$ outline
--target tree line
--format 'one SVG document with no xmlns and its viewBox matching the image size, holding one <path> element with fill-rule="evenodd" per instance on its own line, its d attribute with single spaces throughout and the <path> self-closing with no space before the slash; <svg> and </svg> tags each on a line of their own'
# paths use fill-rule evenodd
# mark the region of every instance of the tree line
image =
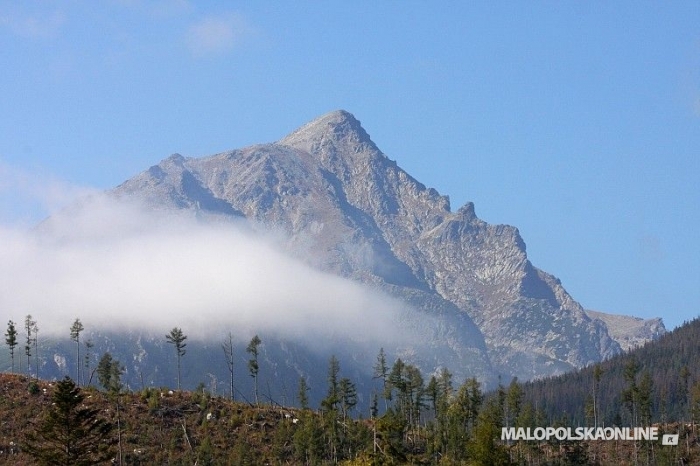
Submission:
<svg viewBox="0 0 700 466">
<path fill-rule="evenodd" d="M 500 383 L 495 391 L 485 392 L 476 377 L 456 382 L 450 370 L 444 367 L 426 376 L 415 366 L 398 358 L 390 362 L 383 348 L 379 350 L 371 371 L 374 379 L 368 413 L 357 413 L 359 395 L 356 383 L 342 373 L 340 361 L 333 354 L 328 361 L 325 396 L 314 410 L 309 404 L 309 385 L 305 377 L 299 377 L 297 394 L 298 422 L 285 430 L 286 445 L 293 445 L 292 458 L 305 464 L 334 463 L 362 458 L 377 464 L 387 464 L 420 461 L 436 464 L 492 464 L 527 463 L 550 454 L 552 444 L 500 441 L 501 427 L 584 426 L 643 426 L 674 420 L 700 421 L 700 384 L 694 379 L 698 373 L 697 342 L 700 335 L 700 321 L 694 321 L 657 342 L 633 352 L 577 372 L 554 378 L 522 384 L 513 378 L 507 386 Z M 103 389 L 115 396 L 118 411 L 124 367 L 108 353 L 104 353 L 93 371 Z M 261 406 L 258 383 L 262 340 L 256 334 L 246 347 L 248 372 L 253 382 L 250 406 Z M 164 338 L 172 346 L 176 357 L 178 391 L 181 385 L 181 371 L 186 353 L 187 336 L 181 328 L 175 326 Z M 75 377 L 91 383 L 90 363 L 80 359 L 82 324 L 77 318 L 70 328 L 70 336 L 76 347 Z M 555 445 L 563 461 L 587 463 L 595 453 L 577 444 L 560 444 Z M 27 377 L 39 376 L 30 372 L 30 356 L 36 356 L 38 327 L 28 315 L 24 335 Z M 230 333 L 221 346 L 230 376 L 230 399 L 234 400 L 233 339 Z M 15 351 L 20 339 L 16 324 L 10 320 L 5 336 L 14 367 Z M 667 370 L 679 368 L 675 375 L 660 382 L 658 372 L 653 369 L 664 364 Z M 657 453 L 646 447 L 634 453 L 635 463 L 639 457 L 651 462 Z M 84 357 L 90 352 L 84 341 Z M 669 405 L 669 399 L 678 401 L 678 405 Z"/>
<path fill-rule="evenodd" d="M 383 349 L 379 350 L 373 370 L 376 386 L 372 393 L 368 424 L 357 420 L 363 416 L 356 412 L 359 397 L 355 382 L 342 374 L 340 361 L 333 354 L 328 363 L 326 395 L 316 410 L 309 407 L 308 382 L 302 375 L 298 382 L 299 426 L 290 434 L 296 458 L 310 463 L 347 460 L 362 455 L 393 461 L 402 461 L 411 456 L 426 455 L 434 458 L 449 457 L 457 459 L 470 456 L 483 459 L 504 454 L 490 434 L 500 428 L 504 413 L 514 413 L 512 406 L 518 405 L 517 400 L 504 405 L 506 398 L 487 401 L 477 380 L 472 378 L 455 388 L 451 372 L 446 367 L 426 379 L 417 367 L 398 359 L 390 364 Z M 118 410 L 120 405 L 118 396 L 124 388 L 120 380 L 125 367 L 108 352 L 103 353 L 95 367 L 91 367 L 92 342 L 81 340 L 85 327 L 77 317 L 67 333 L 75 346 L 76 363 L 74 369 L 75 382 L 67 376 L 58 386 L 55 396 L 60 398 L 67 393 L 72 393 L 82 385 L 91 385 L 95 373 L 102 389 L 113 396 Z M 251 405 L 261 406 L 258 382 L 260 370 L 260 337 L 256 334 L 246 347 L 248 372 L 253 382 Z M 187 334 L 179 327 L 175 327 L 165 335 L 165 342 L 172 345 L 176 358 L 178 391 L 182 382 L 182 369 L 187 350 Z M 234 400 L 233 357 L 233 340 L 230 334 L 221 346 L 230 374 L 230 398 Z M 29 315 L 25 330 L 27 354 L 36 356 L 38 329 Z M 15 371 L 14 358 L 20 336 L 15 323 L 10 320 L 5 337 Z M 28 361 L 26 369 L 28 377 L 39 377 L 37 364 L 32 374 Z M 478 447 L 471 439 L 488 440 L 489 445 Z M 485 429 L 487 419 L 496 423 L 479 435 L 479 429 Z"/>
<path fill-rule="evenodd" d="M 107 391 L 121 386 L 121 378 L 125 370 L 124 366 L 108 352 L 103 353 L 96 365 L 92 368 L 94 342 L 90 339 L 83 341 L 84 351 L 81 360 L 81 336 L 86 327 L 77 317 L 69 328 L 69 339 L 75 343 L 75 374 L 73 378 L 77 386 L 92 384 L 95 374 L 100 385 Z M 11 362 L 11 373 L 24 373 L 28 378 L 40 379 L 38 325 L 31 315 L 27 315 L 24 321 L 24 335 L 21 335 L 17 325 L 13 320 L 9 320 L 5 334 L 5 342 L 9 350 Z M 165 341 L 174 348 L 176 357 L 176 387 L 180 391 L 182 383 L 182 359 L 186 354 L 187 336 L 180 327 L 174 327 L 165 337 Z M 246 352 L 250 354 L 247 366 L 254 385 L 252 396 L 256 404 L 259 404 L 258 376 L 259 370 L 259 348 L 263 341 L 256 334 L 247 346 Z M 234 400 L 234 359 L 233 338 L 230 332 L 228 338 L 222 345 L 230 378 L 230 399 Z M 24 360 L 17 351 L 23 349 L 27 364 L 22 365 Z M 21 338 L 24 344 L 21 348 Z M 17 372 L 15 370 L 17 360 Z"/>
</svg>

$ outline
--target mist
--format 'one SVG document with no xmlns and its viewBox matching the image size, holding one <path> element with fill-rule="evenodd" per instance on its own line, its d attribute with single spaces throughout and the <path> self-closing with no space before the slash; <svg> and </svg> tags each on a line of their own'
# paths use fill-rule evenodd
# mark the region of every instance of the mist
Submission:
<svg viewBox="0 0 700 466">
<path fill-rule="evenodd" d="M 382 346 L 404 345 L 412 339 L 411 331 L 396 324 L 417 311 L 408 309 L 406 304 L 361 284 L 314 269 L 289 254 L 276 237 L 253 232 L 245 222 L 210 222 L 180 213 L 157 211 L 101 195 L 93 195 L 55 214 L 34 228 L 0 227 L 0 307 L 7 318 L 21 323 L 28 313 L 35 318 L 43 335 L 68 337 L 71 324 L 78 317 L 88 330 L 156 332 L 161 335 L 177 325 L 192 339 L 204 339 L 230 332 L 242 338 L 248 338 L 256 332 L 301 342 L 310 347 L 320 347 L 337 338 Z"/>
</svg>

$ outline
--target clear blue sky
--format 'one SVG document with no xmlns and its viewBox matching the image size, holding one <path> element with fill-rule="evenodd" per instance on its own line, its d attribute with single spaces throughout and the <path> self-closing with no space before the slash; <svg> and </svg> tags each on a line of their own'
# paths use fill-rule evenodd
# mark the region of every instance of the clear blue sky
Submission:
<svg viewBox="0 0 700 466">
<path fill-rule="evenodd" d="M 64 2 L 0 1 L 0 219 L 5 225 L 32 224 L 77 187 L 110 188 L 175 152 L 188 156 L 202 156 L 255 143 L 273 141 L 322 113 L 341 108 L 353 112 L 383 151 L 417 179 L 451 197 L 453 209 L 473 200 L 478 215 L 488 222 L 513 224 L 521 230 L 533 264 L 559 277 L 569 292 L 587 308 L 645 317 L 662 316 L 669 328 L 700 314 L 700 2 L 498 2 L 322 1 L 310 2 L 78 1 Z"/>
</svg>

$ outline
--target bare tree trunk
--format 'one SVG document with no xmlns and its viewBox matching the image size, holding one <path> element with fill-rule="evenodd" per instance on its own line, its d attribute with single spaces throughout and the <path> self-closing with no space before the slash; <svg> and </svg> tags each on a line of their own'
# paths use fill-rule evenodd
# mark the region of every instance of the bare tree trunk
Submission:
<svg viewBox="0 0 700 466">
<path fill-rule="evenodd" d="M 122 445 L 121 436 L 120 413 L 120 407 L 118 395 L 117 396 L 117 400 L 116 404 L 117 408 L 117 417 L 118 439 L 118 449 L 119 465 L 122 466 Z"/>
</svg>

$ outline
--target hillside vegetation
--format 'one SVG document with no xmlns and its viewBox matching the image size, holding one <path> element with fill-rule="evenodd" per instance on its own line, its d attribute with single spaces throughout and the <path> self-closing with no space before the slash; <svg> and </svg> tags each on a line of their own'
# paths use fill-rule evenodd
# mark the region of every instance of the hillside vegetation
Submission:
<svg viewBox="0 0 700 466">
<path fill-rule="evenodd" d="M 696 464 L 700 457 L 698 438 L 695 426 L 674 424 L 662 425 L 661 432 L 681 433 L 680 446 L 661 446 L 659 442 L 632 442 L 500 441 L 500 428 L 505 425 L 541 427 L 543 414 L 520 402 L 522 393 L 516 383 L 486 398 L 472 379 L 453 391 L 449 385 L 431 384 L 421 396 L 407 397 L 408 386 L 393 392 L 386 411 L 366 420 L 348 418 L 342 399 L 333 397 L 332 389 L 319 410 L 287 408 L 279 406 L 245 404 L 211 396 L 205 391 L 184 392 L 153 388 L 130 393 L 104 392 L 93 387 L 77 388 L 83 398 L 74 409 L 95 412 L 95 419 L 111 426 L 105 438 L 87 446 L 88 456 L 93 452 L 110 458 L 101 462 L 71 462 L 41 463 L 29 452 L 28 441 L 36 438 L 56 409 L 58 385 L 73 382 L 67 378 L 60 382 L 36 381 L 19 375 L 1 374 L 0 379 L 0 465 L 65 464 L 183 465 L 332 464 L 448 464 L 457 465 L 539 464 L 610 464 L 623 465 L 646 464 Z M 47 442 L 39 447 L 52 450 L 52 444 Z"/>
<path fill-rule="evenodd" d="M 647 423 L 686 422 L 700 422 L 700 319 L 695 319 L 656 340 L 636 349 L 578 371 L 523 384 L 524 400 L 541 409 L 548 421 L 566 421 L 567 425 L 624 425 L 633 425 L 634 419 L 630 419 L 633 411 Z"/>
<path fill-rule="evenodd" d="M 359 397 L 354 380 L 341 376 L 340 361 L 332 355 L 328 362 L 325 396 L 314 410 L 309 401 L 306 378 L 298 379 L 297 408 L 282 406 L 258 394 L 258 350 L 262 340 L 254 336 L 247 349 L 249 374 L 254 383 L 254 394 L 246 404 L 213 394 L 202 384 L 194 392 L 151 387 L 136 391 L 126 391 L 120 380 L 125 368 L 107 352 L 103 355 L 95 369 L 101 390 L 94 386 L 79 387 L 67 376 L 61 381 L 43 381 L 29 375 L 0 374 L 0 464 L 59 464 L 74 466 L 96 464 L 238 465 L 243 464 L 419 464 L 482 465 L 515 464 L 700 464 L 700 446 L 697 426 L 700 420 L 700 320 L 696 320 L 644 347 L 580 371 L 554 378 L 521 384 L 516 379 L 487 394 L 475 377 L 458 382 L 446 367 L 426 378 L 416 366 L 397 359 L 390 365 L 382 349 L 372 367 L 376 384 L 365 417 L 357 409 Z M 526 429 L 581 426 L 592 427 L 657 427 L 660 435 L 658 440 L 590 441 L 501 439 L 502 427 Z M 185 336 L 177 326 L 168 336 L 179 357 L 185 356 Z M 659 439 L 664 433 L 679 434 L 679 445 L 663 445 Z M 77 318 L 72 329 L 77 346 L 81 324 Z M 8 347 L 17 340 L 8 326 Z M 277 380 L 281 384 L 292 385 L 294 381 Z M 231 345 L 223 352 L 231 358 Z"/>
</svg>

